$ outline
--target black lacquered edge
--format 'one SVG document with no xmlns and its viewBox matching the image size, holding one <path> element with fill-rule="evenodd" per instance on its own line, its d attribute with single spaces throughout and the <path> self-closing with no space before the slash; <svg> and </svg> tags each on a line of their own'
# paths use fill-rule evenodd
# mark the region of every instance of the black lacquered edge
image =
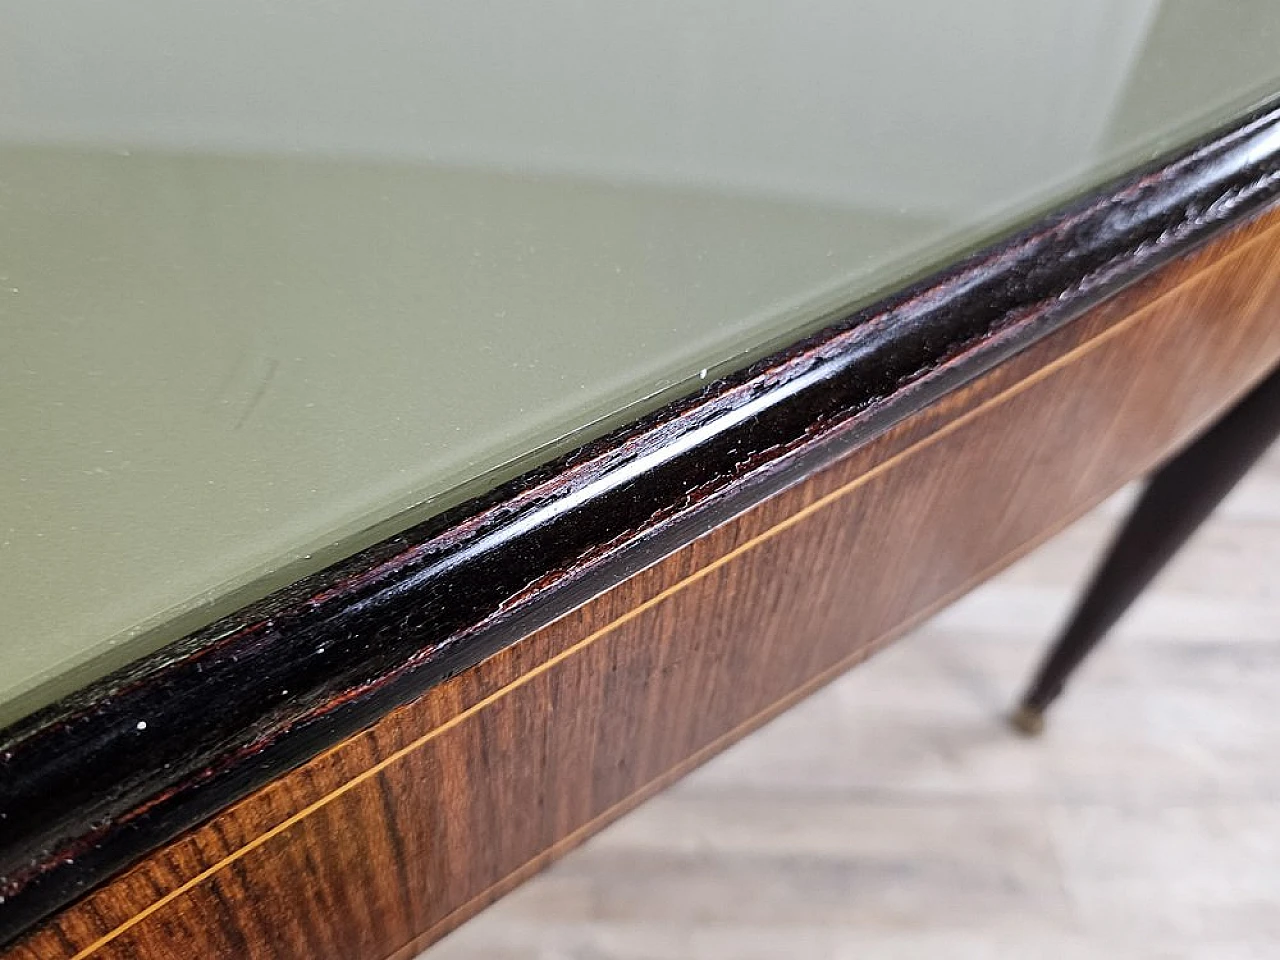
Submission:
<svg viewBox="0 0 1280 960">
<path fill-rule="evenodd" d="M 288 588 L 174 644 L 0 732 L 0 943 L 6 942 L 185 829 L 711 527 L 781 489 L 1012 354 L 1154 268 L 1258 212 L 1280 196 L 1280 108 L 1273 103 L 1172 157 L 1118 181 L 981 252 L 697 394 Z"/>
</svg>

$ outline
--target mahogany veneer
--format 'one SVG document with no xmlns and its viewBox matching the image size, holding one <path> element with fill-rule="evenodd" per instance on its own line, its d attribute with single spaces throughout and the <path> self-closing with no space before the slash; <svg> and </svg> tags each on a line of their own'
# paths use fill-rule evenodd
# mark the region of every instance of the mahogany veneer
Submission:
<svg viewBox="0 0 1280 960">
<path fill-rule="evenodd" d="M 1273 212 L 1167 265 L 805 477 L 646 566 L 220 812 L 63 910 L 4 954 L 13 960 L 196 956 L 284 958 L 410 956 L 607 823 L 988 577 L 1187 442 L 1280 360 L 1280 215 Z"/>
</svg>

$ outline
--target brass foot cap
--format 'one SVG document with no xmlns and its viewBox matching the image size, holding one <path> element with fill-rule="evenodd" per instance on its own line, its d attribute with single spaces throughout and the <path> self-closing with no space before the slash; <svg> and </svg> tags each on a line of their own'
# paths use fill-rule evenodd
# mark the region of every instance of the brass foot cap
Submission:
<svg viewBox="0 0 1280 960">
<path fill-rule="evenodd" d="M 1010 717 L 1010 723 L 1014 729 L 1026 736 L 1037 736 L 1043 732 L 1045 724 L 1044 715 L 1038 710 L 1024 705 L 1018 708 Z"/>
</svg>

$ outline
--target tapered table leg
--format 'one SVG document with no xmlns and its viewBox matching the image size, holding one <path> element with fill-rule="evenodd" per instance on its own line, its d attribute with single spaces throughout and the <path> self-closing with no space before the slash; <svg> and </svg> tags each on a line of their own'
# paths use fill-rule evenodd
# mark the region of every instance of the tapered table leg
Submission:
<svg viewBox="0 0 1280 960">
<path fill-rule="evenodd" d="M 1014 726 L 1023 733 L 1036 734 L 1043 728 L 1045 709 L 1060 695 L 1073 672 L 1155 576 L 1280 433 L 1280 369 L 1255 388 L 1209 430 L 1154 474 L 1112 545 L 1064 631 L 1041 666 L 1034 681 L 1011 720 Z"/>
</svg>

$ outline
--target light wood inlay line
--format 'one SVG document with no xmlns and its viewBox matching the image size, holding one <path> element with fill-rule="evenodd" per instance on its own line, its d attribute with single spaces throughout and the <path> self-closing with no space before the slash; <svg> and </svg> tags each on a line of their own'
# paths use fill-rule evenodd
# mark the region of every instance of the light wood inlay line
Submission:
<svg viewBox="0 0 1280 960">
<path fill-rule="evenodd" d="M 708 576 L 735 559 L 765 543 L 937 443 L 985 413 L 1001 405 L 1120 335 L 1210 269 L 1216 270 L 1273 238 L 1280 226 L 1270 227 L 1157 295 L 1086 342 L 1072 348 L 999 393 L 965 411 L 929 434 L 651 597 L 395 751 L 202 870 L 72 956 L 71 960 L 85 960 L 157 911 L 334 801 L 567 659 Z M 903 624 L 817 676 L 794 692 L 698 751 L 695 755 L 580 827 L 529 862 L 536 863 L 575 842 L 627 805 L 694 765 L 729 741 L 817 688 L 915 623 L 927 618 L 1009 562 L 1007 556 Z M 472 904 L 530 866 L 526 864 L 468 902 Z M 1044 535 L 1046 539 L 1067 524 L 1062 522 Z M 344 744 L 337 744 L 325 754 L 343 749 Z M 447 918 L 432 926 L 438 931 Z M 451 912 L 454 917 L 465 905 Z"/>
<path fill-rule="evenodd" d="M 945 595 L 815 676 L 804 684 L 715 739 L 686 759 L 645 784 L 632 794 L 619 801 L 447 914 L 429 928 L 389 954 L 388 959 L 400 956 L 416 944 L 428 944 L 460 918 L 465 918 L 476 905 L 536 873 L 541 864 L 572 848 L 609 822 L 685 775 L 742 737 L 798 703 L 895 640 L 914 629 L 1007 567 L 1015 560 L 1061 533 L 1084 515 L 1086 510 L 1074 513 L 1018 546 Z"/>
</svg>

